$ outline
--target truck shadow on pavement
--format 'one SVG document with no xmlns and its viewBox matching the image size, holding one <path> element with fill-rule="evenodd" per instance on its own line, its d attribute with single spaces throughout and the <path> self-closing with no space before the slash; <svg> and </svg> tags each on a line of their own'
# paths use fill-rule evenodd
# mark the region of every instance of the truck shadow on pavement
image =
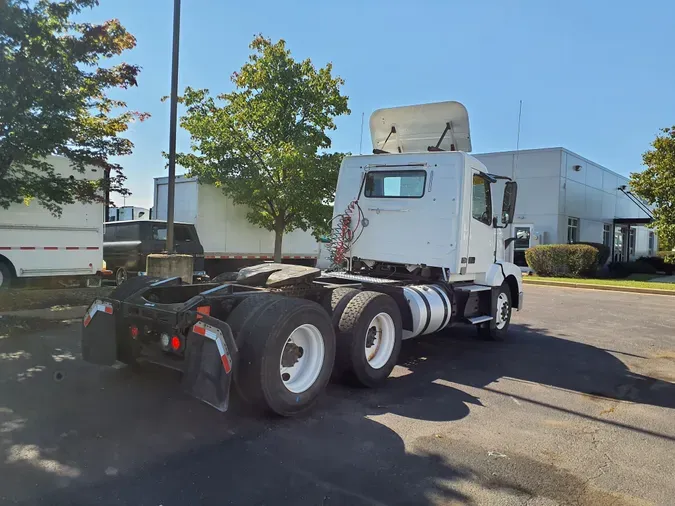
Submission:
<svg viewBox="0 0 675 506">
<path fill-rule="evenodd" d="M 621 360 L 601 348 L 549 335 L 524 325 L 513 325 L 512 340 L 500 344 L 475 340 L 473 329 L 406 342 L 393 377 L 379 390 L 356 390 L 333 384 L 312 412 L 301 419 L 269 419 L 236 404 L 225 416 L 181 393 L 177 373 L 150 366 L 138 375 L 127 368 L 99 368 L 79 360 L 79 326 L 0 340 L 0 504 L 120 504 L 151 505 L 222 504 L 327 505 L 432 504 L 445 501 L 472 504 L 472 498 L 452 485 L 471 481 L 489 489 L 527 496 L 539 494 L 515 480 L 499 480 L 478 472 L 470 466 L 451 465 L 442 451 L 444 435 L 419 437 L 388 428 L 388 416 L 432 422 L 459 420 L 469 415 L 473 406 L 483 406 L 480 398 L 463 390 L 463 386 L 496 392 L 492 384 L 505 377 L 577 392 L 581 394 L 675 409 L 675 384 L 631 372 Z M 622 426 L 673 441 L 671 437 L 635 427 Z"/>
</svg>

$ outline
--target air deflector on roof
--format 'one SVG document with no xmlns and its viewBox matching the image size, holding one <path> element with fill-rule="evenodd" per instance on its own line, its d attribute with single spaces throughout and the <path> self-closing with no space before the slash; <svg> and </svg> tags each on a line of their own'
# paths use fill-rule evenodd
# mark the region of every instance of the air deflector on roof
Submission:
<svg viewBox="0 0 675 506">
<path fill-rule="evenodd" d="M 380 109 L 372 114 L 370 120 L 370 128 L 373 147 L 374 152 L 383 151 L 395 153 L 434 151 L 438 150 L 470 152 L 472 150 L 470 136 L 468 113 L 463 104 L 455 101 L 444 102 Z"/>
</svg>

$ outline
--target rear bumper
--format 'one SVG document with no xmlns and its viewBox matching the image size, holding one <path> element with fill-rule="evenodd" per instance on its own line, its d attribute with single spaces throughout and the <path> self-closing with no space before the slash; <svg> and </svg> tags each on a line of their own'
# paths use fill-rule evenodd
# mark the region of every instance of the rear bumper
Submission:
<svg viewBox="0 0 675 506">
<path fill-rule="evenodd" d="M 191 395 L 221 411 L 228 410 L 230 388 L 238 352 L 230 327 L 224 322 L 188 309 L 175 311 L 164 305 L 156 304 L 149 305 L 139 303 L 145 299 L 130 296 L 131 302 L 102 298 L 94 301 L 85 314 L 82 324 L 82 352 L 84 360 L 94 364 L 110 366 L 118 360 L 128 364 L 140 361 L 147 361 L 183 372 L 182 389 Z M 163 348 L 160 339 L 161 333 L 180 338 L 181 346 L 172 351 L 169 347 Z"/>
</svg>

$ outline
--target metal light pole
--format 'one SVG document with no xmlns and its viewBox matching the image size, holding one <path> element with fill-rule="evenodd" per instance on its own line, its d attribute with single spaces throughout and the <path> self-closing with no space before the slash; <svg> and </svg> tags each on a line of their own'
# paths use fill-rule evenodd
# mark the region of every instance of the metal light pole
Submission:
<svg viewBox="0 0 675 506">
<path fill-rule="evenodd" d="M 179 55 L 180 23 L 181 0 L 174 0 L 173 31 L 172 68 L 170 104 L 170 126 L 169 149 L 169 170 L 168 181 L 167 210 L 167 234 L 166 245 L 167 253 L 174 253 L 174 213 L 175 179 L 176 141 L 177 125 L 178 83 Z"/>
</svg>

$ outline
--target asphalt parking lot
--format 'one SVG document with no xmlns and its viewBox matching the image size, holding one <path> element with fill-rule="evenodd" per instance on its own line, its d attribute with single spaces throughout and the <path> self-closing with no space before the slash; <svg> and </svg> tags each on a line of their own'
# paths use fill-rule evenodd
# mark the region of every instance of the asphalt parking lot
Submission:
<svg viewBox="0 0 675 506">
<path fill-rule="evenodd" d="M 183 394 L 175 373 L 151 366 L 139 374 L 126 368 L 102 369 L 80 361 L 78 325 L 0 339 L 0 504 L 255 505 L 429 505 L 452 504 L 545 506 L 558 504 L 614 506 L 675 503 L 675 298 L 547 287 L 526 286 L 526 310 L 514 316 L 511 341 L 500 343 L 481 342 L 470 329 L 404 343 L 400 364 L 384 388 L 370 391 L 331 385 L 313 412 L 300 419 L 264 419 L 235 403 L 231 412 L 223 415 Z"/>
</svg>

